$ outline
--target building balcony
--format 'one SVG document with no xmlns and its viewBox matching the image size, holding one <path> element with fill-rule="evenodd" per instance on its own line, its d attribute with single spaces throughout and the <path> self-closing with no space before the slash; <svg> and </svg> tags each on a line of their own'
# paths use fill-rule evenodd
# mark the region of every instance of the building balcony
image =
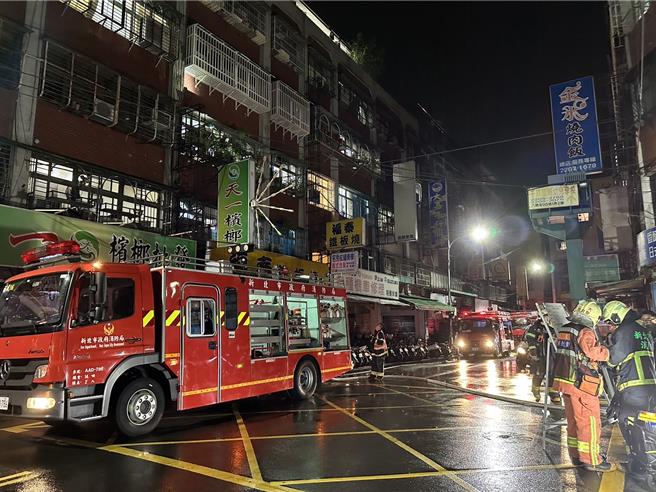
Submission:
<svg viewBox="0 0 656 492">
<path fill-rule="evenodd" d="M 271 120 L 276 128 L 281 128 L 294 136 L 299 140 L 309 134 L 310 130 L 310 106 L 309 102 L 297 92 L 287 85 L 280 81 L 274 81 L 272 95 L 273 103 L 272 107 Z"/>
<path fill-rule="evenodd" d="M 254 112 L 260 114 L 265 113 L 271 110 L 271 78 L 269 73 L 228 45 L 198 24 L 194 24 L 187 29 L 187 52 L 185 72 L 194 78 L 196 86 L 202 83 L 208 86 L 210 94 L 215 91 L 221 92 L 224 101 L 229 98 L 235 101 L 236 108 L 240 105 L 245 107 L 248 113 Z"/>
</svg>

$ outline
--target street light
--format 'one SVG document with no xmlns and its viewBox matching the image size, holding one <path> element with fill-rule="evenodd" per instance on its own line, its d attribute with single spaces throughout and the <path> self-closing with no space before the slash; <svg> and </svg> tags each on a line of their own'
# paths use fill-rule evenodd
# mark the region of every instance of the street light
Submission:
<svg viewBox="0 0 656 492">
<path fill-rule="evenodd" d="M 529 285 L 528 276 L 528 270 L 534 275 L 540 274 L 546 271 L 546 264 L 539 260 L 532 260 L 529 264 L 524 266 L 525 281 L 526 287 L 526 295 L 525 308 L 528 308 L 528 301 L 530 297 Z"/>
<path fill-rule="evenodd" d="M 488 239 L 492 234 L 492 229 L 482 225 L 477 225 L 471 229 L 469 233 L 455 238 L 448 242 L 447 253 L 447 265 L 448 287 L 448 302 L 449 306 L 452 306 L 451 279 L 451 247 L 458 241 L 465 239 L 469 239 L 477 243 L 481 243 Z M 449 330 L 451 345 L 453 341 L 453 336 L 451 322 L 451 318 L 449 318 Z"/>
</svg>

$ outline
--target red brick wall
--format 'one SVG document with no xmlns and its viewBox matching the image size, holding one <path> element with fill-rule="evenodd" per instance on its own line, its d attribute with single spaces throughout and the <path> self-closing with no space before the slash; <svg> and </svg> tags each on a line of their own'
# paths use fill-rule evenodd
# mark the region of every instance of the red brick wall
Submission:
<svg viewBox="0 0 656 492">
<path fill-rule="evenodd" d="M 272 55 L 271 62 L 272 74 L 274 77 L 280 80 L 298 92 L 299 84 L 299 78 L 297 73 L 287 64 L 281 62 Z"/>
<path fill-rule="evenodd" d="M 299 146 L 297 140 L 292 135 L 287 132 L 286 131 L 283 137 L 283 130 L 279 128 L 277 131 L 272 123 L 270 131 L 270 144 L 272 149 L 285 153 L 287 155 L 297 159 L 299 158 Z"/>
<path fill-rule="evenodd" d="M 259 134 L 259 114 L 252 112 L 248 117 L 246 109 L 242 106 L 235 108 L 235 100 L 228 98 L 223 103 L 223 96 L 220 92 L 216 91 L 210 95 L 208 86 L 202 83 L 196 88 L 192 77 L 186 74 L 185 79 L 185 90 L 183 100 L 184 105 L 188 107 L 199 107 L 201 111 L 218 121 L 232 128 L 244 131 L 252 137 L 257 138 Z"/>
<path fill-rule="evenodd" d="M 225 21 L 220 14 L 213 12 L 199 2 L 193 1 L 187 3 L 187 15 L 190 19 L 190 24 L 197 23 L 201 25 L 240 52 L 258 64 L 260 59 L 260 50 L 259 46 L 248 38 L 241 32 Z"/>
<path fill-rule="evenodd" d="M 130 41 L 91 20 L 86 18 L 80 13 L 71 8 L 66 9 L 65 5 L 59 2 L 48 2 L 45 31 L 47 37 L 124 75 L 134 81 L 151 87 L 162 93 L 168 93 L 168 75 L 169 65 L 162 60 L 156 68 L 158 57 L 141 47 L 132 45 Z"/>
<path fill-rule="evenodd" d="M 41 100 L 37 103 L 36 121 L 34 135 L 36 146 L 50 152 L 151 181 L 162 183 L 164 176 L 164 160 L 165 156 L 163 147 L 151 144 L 140 144 L 137 140 L 122 133 L 65 111 L 61 111 L 49 103 Z"/>
</svg>

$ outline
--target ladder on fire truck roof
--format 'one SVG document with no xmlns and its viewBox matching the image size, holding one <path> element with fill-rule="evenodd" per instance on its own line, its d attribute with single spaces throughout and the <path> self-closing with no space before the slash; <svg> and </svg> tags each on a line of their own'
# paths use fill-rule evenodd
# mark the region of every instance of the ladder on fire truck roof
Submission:
<svg viewBox="0 0 656 492">
<path fill-rule="evenodd" d="M 161 268 L 172 268 L 196 271 L 202 271 L 226 275 L 242 276 L 312 284 L 329 287 L 345 287 L 343 279 L 339 279 L 330 275 L 326 277 L 321 277 L 312 272 L 290 272 L 286 273 L 280 269 L 275 267 L 269 268 L 245 265 L 236 265 L 224 260 L 210 260 L 186 256 L 169 254 L 165 255 L 151 256 L 129 261 L 129 263 L 147 263 L 154 269 Z"/>
</svg>

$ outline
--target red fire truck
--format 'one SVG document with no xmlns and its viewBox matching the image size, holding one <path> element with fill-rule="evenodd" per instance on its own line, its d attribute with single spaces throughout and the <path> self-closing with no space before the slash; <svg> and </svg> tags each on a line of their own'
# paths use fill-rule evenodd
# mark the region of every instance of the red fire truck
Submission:
<svg viewBox="0 0 656 492">
<path fill-rule="evenodd" d="M 8 278 L 0 297 L 0 414 L 40 419 L 55 424 L 68 421 L 85 422 L 112 416 L 123 435 L 134 436 L 148 433 L 158 425 L 167 404 L 181 411 L 288 389 L 296 398 L 310 398 L 321 383 L 351 369 L 345 290 L 332 286 L 250 276 L 246 272 L 230 273 L 231 265 L 220 264 L 220 268 L 196 265 L 183 267 L 172 257 L 150 264 L 80 263 L 78 244 L 67 240 L 22 254 L 26 263 L 39 263 L 39 268 Z"/>
</svg>

